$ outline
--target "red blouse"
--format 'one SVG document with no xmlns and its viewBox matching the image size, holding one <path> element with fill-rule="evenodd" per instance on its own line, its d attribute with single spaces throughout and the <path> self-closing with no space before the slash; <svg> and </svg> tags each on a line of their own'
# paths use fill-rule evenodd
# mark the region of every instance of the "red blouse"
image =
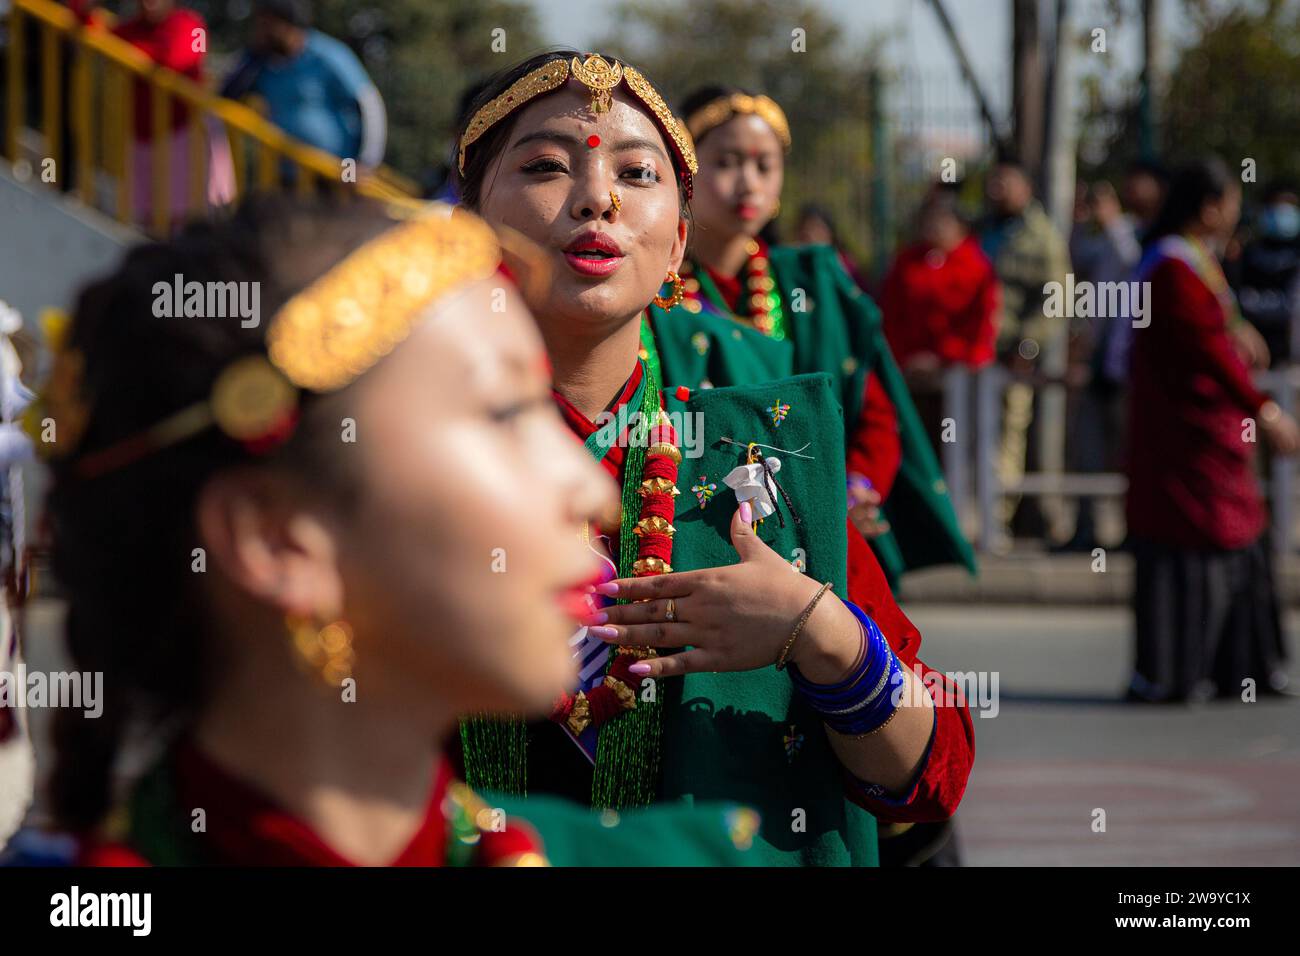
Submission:
<svg viewBox="0 0 1300 956">
<path fill-rule="evenodd" d="M 207 831 L 201 835 L 205 855 L 218 865 L 263 866 L 350 866 L 357 865 L 324 843 L 306 823 L 284 810 L 258 789 L 228 773 L 193 747 L 183 746 L 176 751 L 174 769 L 179 807 L 205 807 Z M 453 779 L 450 761 L 440 759 L 422 824 L 406 846 L 387 866 L 443 866 L 449 831 L 443 807 Z M 512 820 L 502 831 L 482 831 L 475 860 L 480 866 L 508 863 L 523 853 L 540 853 L 542 843 L 530 826 Z M 148 866 L 148 860 L 125 844 L 91 842 L 83 847 L 80 866 Z"/>
<path fill-rule="evenodd" d="M 945 676 L 942 680 L 950 706 L 937 702 L 933 735 L 925 761 L 909 793 L 896 800 L 875 798 L 864 792 L 864 784 L 845 771 L 845 789 L 851 799 L 885 822 L 917 822 L 948 819 L 955 811 L 964 792 L 974 759 L 974 735 L 970 713 L 958 687 Z M 848 588 L 850 600 L 875 620 L 905 668 L 919 668 L 919 677 L 934 673 L 931 682 L 941 678 L 917 659 L 921 636 L 896 603 L 887 580 L 869 545 L 845 518 L 848 529 Z M 584 440 L 599 428 L 557 392 L 553 393 L 562 416 L 578 438 Z M 640 382 L 642 371 L 640 362 L 607 410 L 613 414 L 630 399 Z M 601 464 L 621 485 L 624 456 L 622 443 L 615 443 Z"/>
<path fill-rule="evenodd" d="M 1253 469 L 1254 449 L 1245 419 L 1253 419 L 1267 397 L 1254 387 L 1249 371 L 1237 353 L 1228 334 L 1224 309 L 1218 298 L 1184 261 L 1166 258 L 1150 274 L 1150 325 L 1133 331 L 1129 407 L 1127 523 L 1131 534 L 1170 546 L 1200 549 L 1237 549 L 1255 542 L 1265 527 L 1266 512 Z"/>
</svg>

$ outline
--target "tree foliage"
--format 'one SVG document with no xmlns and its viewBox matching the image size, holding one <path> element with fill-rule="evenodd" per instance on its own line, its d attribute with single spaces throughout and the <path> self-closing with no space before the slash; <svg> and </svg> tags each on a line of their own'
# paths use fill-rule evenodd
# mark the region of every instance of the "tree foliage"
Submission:
<svg viewBox="0 0 1300 956">
<path fill-rule="evenodd" d="M 1159 137 L 1163 161 L 1173 163 L 1207 153 L 1217 154 L 1235 168 L 1246 158 L 1255 159 L 1259 184 L 1278 178 L 1300 178 L 1300 10 L 1297 5 L 1279 0 L 1227 7 L 1202 0 L 1183 0 L 1183 12 L 1193 25 L 1193 41 L 1178 53 L 1158 105 Z M 1094 87 L 1085 128 L 1094 138 L 1093 149 L 1103 160 L 1094 166 L 1099 174 L 1114 176 L 1138 153 L 1138 93 L 1136 82 L 1122 101 L 1106 103 Z"/>
</svg>

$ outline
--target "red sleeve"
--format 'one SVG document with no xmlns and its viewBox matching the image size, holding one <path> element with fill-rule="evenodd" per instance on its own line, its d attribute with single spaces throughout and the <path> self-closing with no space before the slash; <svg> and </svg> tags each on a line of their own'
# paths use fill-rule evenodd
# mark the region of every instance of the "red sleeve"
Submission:
<svg viewBox="0 0 1300 956">
<path fill-rule="evenodd" d="M 83 844 L 77 865 L 85 867 L 150 867 L 149 861 L 124 844 L 101 842 L 88 842 Z"/>
<path fill-rule="evenodd" d="M 167 25 L 164 36 L 154 57 L 158 63 L 175 71 L 193 77 L 197 77 L 206 53 L 202 50 L 195 50 L 195 40 L 193 34 L 195 30 L 206 30 L 205 21 L 195 12 L 180 9 Z M 203 45 L 206 49 L 206 40 Z"/>
<path fill-rule="evenodd" d="M 869 479 L 883 501 L 887 500 L 901 463 L 901 444 L 896 413 L 893 405 L 876 375 L 868 374 L 862 404 L 855 430 L 850 440 L 846 458 L 846 471 L 858 473 Z"/>
<path fill-rule="evenodd" d="M 905 801 L 884 801 L 873 799 L 862 792 L 862 784 L 846 773 L 845 790 L 851 799 L 885 822 L 927 822 L 947 819 L 954 814 L 965 790 L 974 759 L 975 748 L 972 719 L 960 688 L 946 676 L 929 668 L 917 658 L 922 636 L 895 602 L 884 574 L 870 548 L 859 534 L 849 533 L 848 588 L 850 600 L 875 621 L 904 666 L 914 670 L 926 686 L 941 681 L 947 693 L 935 707 L 935 724 L 927 758 Z"/>
<path fill-rule="evenodd" d="M 193 30 L 205 28 L 205 21 L 193 11 L 179 10 L 160 27 L 151 27 L 137 19 L 120 24 L 114 32 L 143 51 L 157 64 L 193 78 L 198 77 L 205 52 L 194 50 L 195 44 Z"/>
<path fill-rule="evenodd" d="M 1268 398 L 1254 387 L 1249 370 L 1239 356 L 1228 332 L 1223 308 L 1213 294 L 1185 262 L 1168 258 L 1151 273 L 1149 316 L 1163 318 L 1165 325 L 1158 333 L 1163 347 L 1167 349 L 1169 365 L 1210 376 L 1245 410 L 1253 415 Z M 1143 329 L 1135 329 L 1135 335 L 1143 334 Z"/>
<path fill-rule="evenodd" d="M 544 855 L 543 842 L 535 829 L 529 824 L 518 821 L 512 821 L 501 831 L 482 831 L 476 859 L 479 865 L 488 866 L 510 866 L 515 865 L 519 857 L 526 854 Z"/>
<path fill-rule="evenodd" d="M 97 8 L 97 0 L 67 0 L 67 6 L 82 24 L 101 23 Z"/>
</svg>

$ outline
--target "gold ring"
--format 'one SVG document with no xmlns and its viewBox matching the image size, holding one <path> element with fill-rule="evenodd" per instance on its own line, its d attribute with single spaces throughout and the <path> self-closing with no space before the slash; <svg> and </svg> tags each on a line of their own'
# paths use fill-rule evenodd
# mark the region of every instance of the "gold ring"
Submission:
<svg viewBox="0 0 1300 956">
<path fill-rule="evenodd" d="M 675 599 L 671 598 L 667 599 L 666 620 L 669 622 L 676 622 L 676 608 Z"/>
</svg>

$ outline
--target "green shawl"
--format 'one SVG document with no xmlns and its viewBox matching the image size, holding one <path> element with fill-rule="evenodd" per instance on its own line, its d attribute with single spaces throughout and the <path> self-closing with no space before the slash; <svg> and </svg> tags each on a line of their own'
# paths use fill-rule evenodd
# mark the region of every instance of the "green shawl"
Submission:
<svg viewBox="0 0 1300 956">
<path fill-rule="evenodd" d="M 877 865 L 875 819 L 845 796 L 843 771 L 831 750 L 821 720 L 794 692 L 789 677 L 770 666 L 757 670 L 725 674 L 700 673 L 657 681 L 662 717 L 660 768 L 655 804 L 726 801 L 754 807 L 762 821 L 748 856 L 759 865 Z M 775 514 L 758 527 L 758 536 L 789 561 L 801 560 L 810 576 L 833 583 L 837 595 L 847 598 L 847 536 L 843 430 L 839 425 L 841 413 L 827 374 L 818 373 L 730 388 L 696 390 L 683 400 L 674 388 L 664 389 L 665 407 L 677 429 L 683 460 L 679 470 L 672 565 L 677 572 L 736 564 L 737 557 L 730 540 L 730 523 L 738 502 L 722 478 L 745 460 L 745 443 L 754 442 L 802 452 L 808 458 L 764 448 L 783 462 L 777 478 L 791 498 L 798 522 L 781 500 L 784 528 Z M 533 818 L 530 798 L 516 804 L 521 815 L 537 824 L 544 841 L 550 841 L 545 817 Z M 714 484 L 713 496 L 702 503 L 693 488 Z M 778 425 L 771 410 L 777 404 L 789 407 Z M 479 790 L 470 761 L 465 762 L 469 784 Z M 492 763 L 511 759 L 503 752 Z"/>
<path fill-rule="evenodd" d="M 771 247 L 770 266 L 785 309 L 787 337 L 778 341 L 729 318 L 705 311 L 694 314 L 679 306 L 668 312 L 650 307 L 666 386 L 683 384 L 695 388 L 705 381 L 715 386 L 747 385 L 797 374 L 824 372 L 830 375 L 832 392 L 842 409 L 846 440 L 857 423 L 868 373 L 875 374 L 896 410 L 901 446 L 899 474 L 883 511 L 892 529 L 871 543 L 890 581 L 895 583 L 904 571 L 937 564 L 959 563 L 975 574 L 975 553 L 961 532 L 938 462 L 902 376 L 885 342 L 879 310 L 845 272 L 834 249 L 828 246 Z"/>
<path fill-rule="evenodd" d="M 846 798 L 842 770 L 828 743 L 820 718 L 795 694 L 788 676 L 770 667 L 739 673 L 697 673 L 663 683 L 670 693 L 665 708 L 662 799 L 734 800 L 757 808 L 763 822 L 753 850 L 765 865 L 877 865 L 875 817 Z M 792 500 L 798 523 L 780 500 L 785 526 L 773 514 L 759 526 L 758 536 L 789 561 L 801 560 L 813 579 L 833 582 L 834 593 L 847 600 L 847 538 L 843 430 L 838 426 L 841 413 L 827 374 L 817 373 L 741 387 L 697 390 L 684 403 L 670 386 L 665 389 L 666 408 L 675 421 L 683 456 L 692 453 L 689 428 L 703 426 L 702 457 L 684 459 L 679 470 L 673 565 L 679 571 L 722 566 L 738 561 L 728 530 L 738 501 L 721 479 L 745 460 L 744 449 L 721 441 L 758 442 L 811 456 L 809 460 L 786 452 L 760 449 L 783 463 L 776 477 Z M 715 483 L 714 496 L 701 507 L 693 486 Z M 778 425 L 771 411 L 777 404 L 790 406 Z"/>
</svg>

